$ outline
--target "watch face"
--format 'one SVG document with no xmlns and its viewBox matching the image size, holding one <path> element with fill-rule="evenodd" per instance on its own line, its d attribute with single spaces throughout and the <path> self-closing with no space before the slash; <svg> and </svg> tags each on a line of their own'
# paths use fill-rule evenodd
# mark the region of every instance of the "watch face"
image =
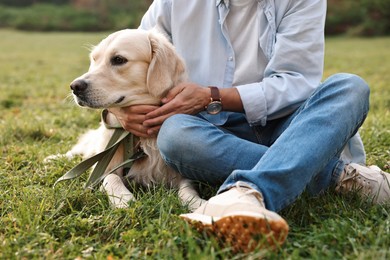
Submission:
<svg viewBox="0 0 390 260">
<path fill-rule="evenodd" d="M 222 103 L 218 101 L 214 101 L 210 103 L 207 107 L 207 113 L 214 115 L 214 114 L 218 114 L 222 109 Z"/>
</svg>

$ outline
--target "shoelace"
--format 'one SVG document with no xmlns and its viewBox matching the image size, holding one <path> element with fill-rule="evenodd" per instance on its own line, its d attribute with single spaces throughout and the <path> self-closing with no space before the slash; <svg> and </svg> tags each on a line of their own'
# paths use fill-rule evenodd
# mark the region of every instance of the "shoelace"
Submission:
<svg viewBox="0 0 390 260">
<path fill-rule="evenodd" d="M 345 182 L 349 182 L 347 181 L 353 179 L 357 177 L 357 173 L 356 175 L 357 170 L 355 169 L 354 169 L 351 171 L 345 170 L 344 173 L 344 175 L 340 182 L 340 185 Z"/>
<path fill-rule="evenodd" d="M 259 204 L 263 207 L 265 207 L 263 198 L 260 192 L 250 187 L 244 183 L 240 181 L 235 184 L 235 188 L 236 188 L 244 193 L 237 198 L 247 197 L 246 196 L 252 200 L 253 200 L 254 203 L 261 203 Z"/>
</svg>

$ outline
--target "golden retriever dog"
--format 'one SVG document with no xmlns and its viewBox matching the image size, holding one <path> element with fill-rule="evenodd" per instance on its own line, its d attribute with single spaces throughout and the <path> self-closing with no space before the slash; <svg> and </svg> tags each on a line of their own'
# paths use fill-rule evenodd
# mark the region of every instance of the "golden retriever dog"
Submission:
<svg viewBox="0 0 390 260">
<path fill-rule="evenodd" d="M 173 86 L 186 79 L 185 66 L 181 58 L 177 55 L 173 46 L 163 35 L 154 30 L 150 31 L 135 29 L 126 29 L 114 33 L 110 35 L 93 48 L 90 54 L 90 66 L 88 72 L 75 79 L 70 86 L 75 102 L 82 107 L 97 109 L 116 109 L 122 107 L 141 104 L 150 105 L 159 105 L 161 99 Z M 140 144 L 147 157 L 135 161 L 128 173 L 124 176 L 123 169 L 119 169 L 104 178 L 102 186 L 107 193 L 112 206 L 119 208 L 128 206 L 128 202 L 135 199 L 125 184 L 128 180 L 144 186 L 149 186 L 161 183 L 165 184 L 169 187 L 177 189 L 181 201 L 192 210 L 196 209 L 203 202 L 189 180 L 182 177 L 175 171 L 166 165 L 159 153 L 156 143 L 156 138 L 140 138 Z M 102 123 L 98 129 L 89 131 L 81 137 L 79 142 L 65 155 L 69 158 L 80 154 L 84 159 L 104 150 L 114 130 L 106 128 Z M 120 146 L 107 168 L 106 173 L 123 161 L 123 147 Z M 108 124 L 119 124 L 113 114 L 108 113 L 106 119 Z"/>
</svg>

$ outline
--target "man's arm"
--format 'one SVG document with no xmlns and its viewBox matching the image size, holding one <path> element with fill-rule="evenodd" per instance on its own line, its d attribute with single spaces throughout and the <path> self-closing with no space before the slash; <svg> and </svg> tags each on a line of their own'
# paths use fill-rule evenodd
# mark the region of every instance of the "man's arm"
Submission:
<svg viewBox="0 0 390 260">
<path fill-rule="evenodd" d="M 236 87 L 238 88 L 249 123 L 254 124 L 260 124 L 264 125 L 266 121 L 284 116 L 292 112 L 308 98 L 319 84 L 321 80 L 323 71 L 324 51 L 324 29 L 326 10 L 326 1 L 320 0 L 311 1 L 299 0 L 291 0 L 288 4 L 283 0 L 275 1 L 276 9 L 275 29 L 276 31 L 275 40 L 269 62 L 265 68 L 264 79 L 260 82 Z M 278 6 L 285 6 L 285 9 L 278 8 Z M 267 51 L 268 46 L 261 46 Z"/>
</svg>

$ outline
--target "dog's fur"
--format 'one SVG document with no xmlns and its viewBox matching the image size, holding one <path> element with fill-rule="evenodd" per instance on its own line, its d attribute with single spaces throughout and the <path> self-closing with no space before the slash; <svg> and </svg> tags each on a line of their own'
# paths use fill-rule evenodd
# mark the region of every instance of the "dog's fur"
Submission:
<svg viewBox="0 0 390 260">
<path fill-rule="evenodd" d="M 94 47 L 90 55 L 90 66 L 88 72 L 77 78 L 71 84 L 75 101 L 81 106 L 97 109 L 108 108 L 115 109 L 126 106 L 143 104 L 158 105 L 161 99 L 173 86 L 186 79 L 184 62 L 176 53 L 170 42 L 161 34 L 155 31 L 146 31 L 135 29 L 128 29 L 113 33 L 101 41 L 98 45 Z M 164 183 L 170 187 L 178 189 L 181 200 L 193 210 L 199 206 L 203 201 L 193 187 L 190 181 L 181 177 L 178 173 L 166 165 L 161 157 L 156 144 L 156 138 L 140 138 L 141 146 L 148 157 L 135 162 L 126 176 L 122 175 L 122 169 L 118 169 L 115 173 L 107 176 L 102 185 L 109 196 L 110 200 L 114 207 L 126 207 L 129 201 L 135 199 L 125 185 L 126 180 L 130 180 L 147 187 L 159 183 Z M 79 154 L 87 158 L 103 150 L 107 144 L 113 132 L 102 124 L 99 128 L 88 132 L 82 136 L 77 144 L 65 154 L 69 158 Z M 108 171 L 123 161 L 123 147 L 120 147 L 114 156 L 107 170 Z M 116 117 L 109 113 L 107 119 L 109 124 L 117 124 Z"/>
</svg>

